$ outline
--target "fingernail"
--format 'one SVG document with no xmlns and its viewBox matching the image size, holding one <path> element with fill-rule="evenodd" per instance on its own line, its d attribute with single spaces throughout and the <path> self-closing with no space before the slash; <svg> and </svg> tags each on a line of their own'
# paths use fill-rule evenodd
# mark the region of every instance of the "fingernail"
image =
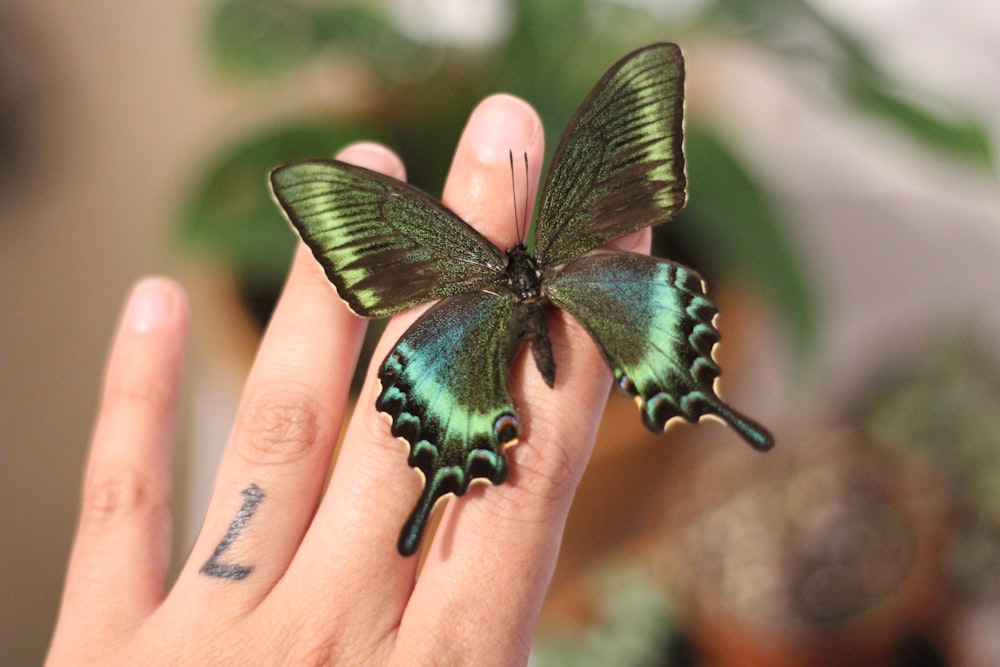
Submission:
<svg viewBox="0 0 1000 667">
<path fill-rule="evenodd" d="M 400 180 L 405 180 L 406 175 L 404 166 L 397 155 L 389 149 L 380 144 L 365 141 L 347 145 L 337 156 L 340 160 L 378 172 L 385 174 Z"/>
<path fill-rule="evenodd" d="M 473 149 L 480 160 L 487 163 L 505 162 L 509 160 L 510 152 L 521 154 L 527 149 L 538 130 L 537 117 L 528 104 L 518 98 L 508 95 L 496 95 L 482 102 L 472 114 L 466 131 Z"/>
<path fill-rule="evenodd" d="M 164 278 L 150 277 L 141 280 L 135 284 L 127 302 L 125 314 L 123 321 L 126 328 L 136 333 L 147 333 L 164 326 L 168 319 L 172 308 L 173 293 L 169 283 Z"/>
</svg>

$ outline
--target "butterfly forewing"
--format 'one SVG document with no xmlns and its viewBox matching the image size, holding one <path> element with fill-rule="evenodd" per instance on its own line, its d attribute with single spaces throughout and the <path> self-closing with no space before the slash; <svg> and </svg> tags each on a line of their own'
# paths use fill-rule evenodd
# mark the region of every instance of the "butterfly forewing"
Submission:
<svg viewBox="0 0 1000 667">
<path fill-rule="evenodd" d="M 508 369 L 517 346 L 516 304 L 512 299 L 484 292 L 467 293 L 444 299 L 422 316 L 406 331 L 379 369 L 382 390 L 375 406 L 392 417 L 392 433 L 410 442 L 410 465 L 421 469 L 425 477 L 424 492 L 401 534 L 399 546 L 401 553 L 411 554 L 417 547 L 434 503 L 445 493 L 463 494 L 472 480 L 480 476 L 498 484 L 506 478 L 507 462 L 502 448 L 517 438 L 518 424 L 508 386 Z"/>
<path fill-rule="evenodd" d="M 552 274 L 546 283 L 547 296 L 552 303 L 566 310 L 589 331 L 611 367 L 618 385 L 637 399 L 643 423 L 655 433 L 661 433 L 669 420 L 680 417 L 693 423 L 706 414 L 719 416 L 755 448 L 768 450 L 772 444 L 771 435 L 751 420 L 732 409 L 716 394 L 714 384 L 721 371 L 711 355 L 720 335 L 712 322 L 717 312 L 713 303 L 706 298 L 701 278 L 690 270 L 671 262 L 633 253 L 598 249 L 565 264 Z"/>
<path fill-rule="evenodd" d="M 683 151 L 683 100 L 684 66 L 680 49 L 674 44 L 658 44 L 638 50 L 619 61 L 598 82 L 569 123 L 556 150 L 543 191 L 535 234 L 536 257 L 542 266 L 554 266 L 620 236 L 670 219 L 684 206 L 686 182 Z"/>
<path fill-rule="evenodd" d="M 416 188 L 390 177 L 334 160 L 309 160 L 281 166 L 270 172 L 271 190 L 287 218 L 324 268 L 329 279 L 354 312 L 367 316 L 384 316 L 431 299 L 495 286 L 503 277 L 505 256 L 491 243 L 443 205 Z"/>
</svg>

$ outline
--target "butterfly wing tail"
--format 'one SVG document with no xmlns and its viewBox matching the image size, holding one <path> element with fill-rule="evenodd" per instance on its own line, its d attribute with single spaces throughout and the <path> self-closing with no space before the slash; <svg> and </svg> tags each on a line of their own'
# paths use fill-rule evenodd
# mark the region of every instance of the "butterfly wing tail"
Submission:
<svg viewBox="0 0 1000 667">
<path fill-rule="evenodd" d="M 453 490 L 452 485 L 447 482 L 453 478 L 445 470 L 439 468 L 433 475 L 426 480 L 423 490 L 412 512 L 402 528 L 398 543 L 398 550 L 401 555 L 406 556 L 413 555 L 419 547 L 434 507 L 440 498 Z"/>
<path fill-rule="evenodd" d="M 711 412 L 732 428 L 749 444 L 758 451 L 769 451 L 774 445 L 774 439 L 770 432 L 755 421 L 732 408 L 722 401 L 714 401 L 712 407 Z"/>
</svg>

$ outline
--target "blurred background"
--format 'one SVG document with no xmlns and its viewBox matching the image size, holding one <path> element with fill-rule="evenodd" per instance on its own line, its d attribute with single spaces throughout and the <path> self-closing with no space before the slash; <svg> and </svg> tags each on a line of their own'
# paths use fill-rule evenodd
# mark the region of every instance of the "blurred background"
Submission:
<svg viewBox="0 0 1000 667">
<path fill-rule="evenodd" d="M 287 266 L 294 238 L 270 202 L 263 180 L 269 166 L 297 157 L 327 155 L 356 138 L 379 138 L 403 154 L 412 180 L 437 196 L 462 124 L 478 99 L 499 89 L 524 96 L 544 115 L 550 148 L 587 91 L 610 64 L 637 46 L 675 40 L 686 52 L 690 203 L 680 219 L 657 232 L 656 251 L 700 269 L 720 307 L 724 396 L 773 429 L 779 445 L 762 457 L 717 423 L 675 427 L 662 439 L 645 434 L 630 402 L 613 395 L 599 443 L 574 508 L 531 661 L 536 665 L 1000 665 L 1000 313 L 1000 198 L 995 167 L 1000 118 L 1000 6 L 988 0 L 769 0 L 747 4 L 738 0 L 384 0 L 380 2 L 224 0 L 143 3 L 6 0 L 0 8 L 0 356 L 0 654 L 5 665 L 38 664 L 51 634 L 77 510 L 80 477 L 106 349 L 121 301 L 133 280 L 152 271 L 176 275 L 192 294 L 194 329 L 177 457 L 176 554 L 185 554 L 194 536 L 255 344 Z"/>
</svg>

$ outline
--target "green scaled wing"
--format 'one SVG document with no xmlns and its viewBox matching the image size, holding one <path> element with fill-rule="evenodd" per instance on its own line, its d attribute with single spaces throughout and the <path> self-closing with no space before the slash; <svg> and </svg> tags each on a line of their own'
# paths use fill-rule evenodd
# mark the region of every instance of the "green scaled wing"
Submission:
<svg viewBox="0 0 1000 667">
<path fill-rule="evenodd" d="M 683 150 L 683 104 L 684 62 L 679 48 L 672 44 L 657 44 L 633 52 L 614 65 L 594 87 L 568 125 L 555 152 L 541 199 L 535 235 L 536 258 L 541 266 L 555 266 L 622 235 L 667 221 L 684 206 L 686 185 Z"/>
<path fill-rule="evenodd" d="M 338 292 L 356 314 L 372 317 L 386 316 L 427 300 L 495 286 L 502 278 L 506 261 L 501 251 L 442 204 L 417 188 L 382 174 L 334 160 L 309 160 L 279 166 L 270 173 L 271 191 L 283 212 L 322 266 Z"/>
<path fill-rule="evenodd" d="M 609 250 L 595 250 L 558 268 L 547 280 L 547 295 L 552 303 L 566 310 L 586 328 L 608 361 L 619 387 L 636 398 L 644 424 L 655 433 L 661 433 L 669 420 L 679 417 L 692 422 L 707 414 L 716 415 L 731 426 L 753 447 L 765 451 L 773 446 L 772 436 L 762 427 L 725 404 L 717 394 L 713 385 L 721 371 L 711 355 L 720 335 L 712 322 L 718 310 L 705 295 L 702 282 L 697 274 L 674 263 L 643 255 Z"/>
<path fill-rule="evenodd" d="M 392 417 L 392 433 L 410 442 L 409 464 L 422 470 L 425 479 L 423 493 L 400 535 L 398 549 L 404 556 L 416 552 L 435 502 L 445 494 L 463 495 L 471 481 L 479 476 L 499 485 L 507 477 L 508 465 L 503 449 L 518 438 L 518 423 L 508 386 L 508 370 L 518 343 L 515 302 L 508 298 L 484 292 L 462 294 L 442 300 L 416 321 L 401 338 L 379 369 L 382 390 L 375 406 Z"/>
</svg>

